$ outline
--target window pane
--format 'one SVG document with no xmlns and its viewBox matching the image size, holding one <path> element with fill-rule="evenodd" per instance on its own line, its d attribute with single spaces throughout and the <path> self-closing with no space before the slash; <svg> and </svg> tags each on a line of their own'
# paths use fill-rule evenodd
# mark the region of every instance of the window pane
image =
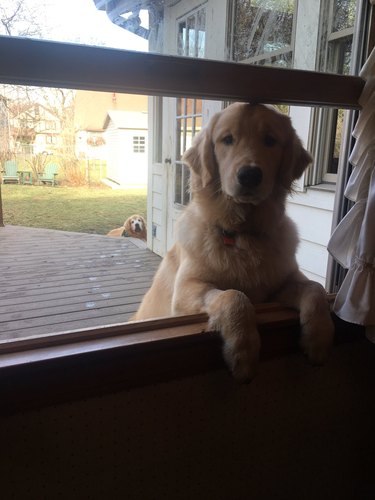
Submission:
<svg viewBox="0 0 375 500">
<path fill-rule="evenodd" d="M 175 195 L 174 199 L 175 203 L 180 204 L 182 204 L 182 192 L 183 178 L 182 180 L 183 172 L 183 165 L 180 163 L 176 163 L 175 168 Z"/>
<path fill-rule="evenodd" d="M 191 118 L 187 118 L 186 121 L 186 141 L 185 148 L 183 149 L 188 149 L 191 145 L 191 143 L 193 135 L 193 119 Z"/>
<path fill-rule="evenodd" d="M 178 119 L 176 122 L 176 160 L 180 160 L 185 150 L 186 132 L 186 128 L 185 119 Z"/>
<path fill-rule="evenodd" d="M 196 47 L 196 39 L 195 20 L 195 16 L 189 16 L 187 22 L 187 28 L 188 32 L 187 41 L 186 55 L 190 57 L 195 57 L 197 56 Z"/>
<path fill-rule="evenodd" d="M 340 109 L 341 110 L 335 110 L 335 121 L 336 127 L 331 155 L 327 170 L 327 173 L 337 174 L 338 170 L 338 166 L 340 151 L 342 136 L 344 116 L 344 110 Z"/>
<path fill-rule="evenodd" d="M 338 31 L 347 28 L 353 27 L 355 18 L 356 8 L 356 0 L 334 0 L 333 12 L 332 31 Z"/>
<path fill-rule="evenodd" d="M 163 137 L 163 97 L 155 97 L 152 102 L 153 110 L 153 124 L 152 122 L 154 140 L 152 145 L 153 157 L 154 162 L 158 163 L 162 163 L 163 151 L 162 145 Z"/>
<path fill-rule="evenodd" d="M 26 229 L 38 245 L 24 245 L 22 238 L 1 234 L 0 239 L 3 251 L 3 238 L 11 244 L 6 251 L 11 255 L 17 249 L 23 252 L 22 266 L 15 261 L 9 268 L 9 279 L 3 278 L 0 300 L 2 319 L 0 323 L 0 342 L 76 329 L 86 326 L 104 326 L 112 322 L 110 312 L 119 307 L 117 321 L 127 321 L 141 299 L 134 290 L 140 268 L 139 261 L 132 253 L 132 244 L 125 238 L 104 238 L 113 228 L 121 228 L 128 217 L 136 213 L 147 216 L 148 136 L 148 96 L 54 88 L 39 88 L 27 86 L 0 85 L 0 171 L 6 168 L 16 168 L 19 185 L 7 183 L 1 186 L 4 221 L 7 226 L 19 227 L 20 233 Z M 124 279 L 111 283 L 111 274 L 124 274 Z M 31 247 L 40 248 L 38 257 L 28 255 Z M 87 237 L 98 236 L 89 251 Z M 57 241 L 64 241 L 64 250 L 53 249 Z M 54 175 L 57 169 L 57 187 L 53 187 Z M 10 310 L 5 296 L 12 296 Z M 116 302 L 119 296 L 129 297 L 120 303 Z M 47 237 L 45 229 L 52 230 L 51 235 Z M 82 285 L 77 293 L 76 282 Z"/>
<path fill-rule="evenodd" d="M 177 54 L 181 56 L 186 56 L 187 37 L 186 36 L 186 24 L 187 23 L 184 22 L 180 23 L 179 22 L 178 39 Z"/>
<path fill-rule="evenodd" d="M 176 111 L 176 115 L 179 116 L 183 116 L 185 113 L 185 104 L 186 100 L 183 98 L 178 98 L 177 101 L 176 106 L 177 104 Z"/>
<path fill-rule="evenodd" d="M 184 173 L 183 182 L 183 204 L 186 205 L 189 203 L 190 199 L 189 184 L 190 176 L 190 172 L 188 168 L 189 167 L 183 166 L 183 175 Z"/>
<path fill-rule="evenodd" d="M 344 38 L 329 42 L 328 47 L 328 68 L 330 72 L 347 75 L 350 74 L 351 57 L 352 49 L 352 37 Z"/>
<path fill-rule="evenodd" d="M 202 59 L 205 55 L 205 9 L 202 9 L 198 11 L 197 16 L 197 52 L 196 56 Z"/>
<path fill-rule="evenodd" d="M 200 116 L 201 117 L 196 117 L 195 122 L 195 133 L 198 133 L 202 128 L 202 117 Z"/>
<path fill-rule="evenodd" d="M 195 112 L 195 99 L 186 99 L 186 109 L 185 114 L 188 116 L 192 116 Z"/>
<path fill-rule="evenodd" d="M 270 56 L 259 60 L 257 64 L 261 66 L 267 66 L 269 65 L 282 67 L 289 68 L 292 66 L 292 55 L 293 55 L 291 51 L 275 56 Z"/>
<path fill-rule="evenodd" d="M 295 5 L 293 0 L 282 2 L 278 1 L 262 0 L 253 1 L 249 0 L 238 0 L 236 4 L 234 26 L 233 60 L 237 61 L 241 61 L 250 59 L 260 55 L 267 55 L 274 52 L 289 51 L 292 43 L 293 24 Z"/>
</svg>

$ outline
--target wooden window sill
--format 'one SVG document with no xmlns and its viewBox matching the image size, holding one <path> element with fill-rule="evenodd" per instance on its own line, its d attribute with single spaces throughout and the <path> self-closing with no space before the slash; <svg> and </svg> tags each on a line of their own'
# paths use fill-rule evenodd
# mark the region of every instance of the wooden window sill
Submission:
<svg viewBox="0 0 375 500">
<path fill-rule="evenodd" d="M 205 314 L 122 324 L 89 330 L 70 332 L 29 340 L 16 341 L 0 345 L 0 380 L 1 414 L 7 414 L 22 410 L 84 398 L 193 375 L 224 367 L 221 351 L 221 339 L 217 332 L 208 331 Z M 276 358 L 298 351 L 299 319 L 295 311 L 281 307 L 277 304 L 263 304 L 256 307 L 258 327 L 262 338 L 261 360 Z M 363 329 L 334 318 L 336 323 L 336 343 L 363 339 Z"/>
</svg>

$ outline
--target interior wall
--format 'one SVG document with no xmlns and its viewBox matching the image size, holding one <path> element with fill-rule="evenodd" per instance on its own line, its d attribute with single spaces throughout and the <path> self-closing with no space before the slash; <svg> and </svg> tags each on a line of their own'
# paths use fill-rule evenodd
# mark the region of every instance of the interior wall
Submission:
<svg viewBox="0 0 375 500">
<path fill-rule="evenodd" d="M 374 499 L 375 479 L 373 468 L 375 461 L 375 346 L 366 342 L 338 346 L 324 367 L 311 367 L 301 354 L 261 363 L 256 379 L 249 385 L 237 385 L 224 370 L 134 390 L 18 414 L 3 419 L 0 426 L 1 460 L 1 498 L 106 499 L 258 499 Z"/>
</svg>

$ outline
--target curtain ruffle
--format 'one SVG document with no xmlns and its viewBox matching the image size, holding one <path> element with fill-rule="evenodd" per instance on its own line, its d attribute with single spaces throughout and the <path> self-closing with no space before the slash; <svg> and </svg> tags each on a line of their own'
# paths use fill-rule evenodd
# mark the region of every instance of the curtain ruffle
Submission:
<svg viewBox="0 0 375 500">
<path fill-rule="evenodd" d="M 356 258 L 349 270 L 345 278 L 337 295 L 334 307 L 335 313 L 342 319 L 349 322 L 364 325 L 375 325 L 375 282 L 374 280 L 375 268 L 363 260 Z"/>
<path fill-rule="evenodd" d="M 333 233 L 328 244 L 328 250 L 335 259 L 341 266 L 347 269 L 350 267 L 354 257 L 360 235 L 361 227 L 366 207 L 366 200 L 361 200 L 350 210 Z"/>
<path fill-rule="evenodd" d="M 359 102 L 362 108 L 352 135 L 357 139 L 349 160 L 354 167 L 345 191 L 345 196 L 356 203 L 334 231 L 328 245 L 328 250 L 332 255 L 348 272 L 336 298 L 334 310 L 337 315 L 346 321 L 368 326 L 368 337 L 375 341 L 375 48 L 362 68 L 360 75 L 366 82 Z"/>
</svg>

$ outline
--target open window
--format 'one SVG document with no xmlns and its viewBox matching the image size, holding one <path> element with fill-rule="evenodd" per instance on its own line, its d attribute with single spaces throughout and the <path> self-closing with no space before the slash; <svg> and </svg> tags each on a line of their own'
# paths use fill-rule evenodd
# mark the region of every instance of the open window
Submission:
<svg viewBox="0 0 375 500">
<path fill-rule="evenodd" d="M 145 0 L 141 2 L 116 2 L 118 17 L 122 5 L 125 31 L 131 28 L 132 35 L 144 40 L 148 37 L 151 53 L 163 50 L 163 54 L 134 52 L 13 37 L 0 37 L 0 49 L 3 55 L 0 76 L 1 83 L 84 89 L 111 92 L 123 92 L 151 96 L 149 110 L 149 200 L 148 205 L 149 249 L 162 256 L 174 239 L 174 222 L 180 209 L 188 200 L 187 184 L 188 177 L 180 156 L 194 135 L 225 102 L 237 100 L 279 103 L 293 107 L 293 120 L 306 145 L 311 141 L 311 107 L 323 106 L 340 109 L 356 109 L 363 82 L 354 76 L 313 71 L 318 63 L 315 47 L 305 43 L 305 53 L 301 50 L 306 37 L 300 28 L 307 19 L 312 23 L 308 38 L 318 45 L 320 12 L 327 2 L 305 0 L 282 2 L 282 10 L 279 2 L 220 1 L 194 2 L 155 2 Z M 353 36 L 353 47 L 367 40 L 367 30 L 357 32 L 355 26 L 330 25 L 326 45 L 329 60 L 347 68 L 348 40 Z M 118 327 L 112 329 L 86 330 L 79 338 L 71 331 L 64 342 L 94 339 L 100 343 L 101 335 L 108 335 L 106 345 L 126 331 L 130 335 L 158 330 L 160 346 L 165 324 L 173 330 L 175 323 L 161 321 L 156 324 L 139 327 Z M 140 133 L 133 136 L 134 154 L 140 154 L 147 146 L 146 136 Z M 369 18 L 368 2 L 357 0 L 357 19 L 363 22 Z M 317 209 L 317 200 L 307 193 L 305 198 L 299 198 L 299 205 L 305 207 L 307 202 Z M 194 328 L 189 334 L 200 334 L 204 318 L 195 318 Z M 34 340 L 40 346 L 46 341 L 57 346 L 64 341 L 56 336 L 52 339 Z M 278 320 L 295 322 L 296 318 L 277 310 Z M 3 349 L 9 354 L 8 363 L 17 350 L 17 342 Z M 177 320 L 180 337 L 189 319 Z M 353 6 L 353 2 L 329 2 L 341 8 Z M 310 260 L 317 260 L 308 244 L 306 254 Z M 111 2 L 94 2 L 100 8 L 110 8 Z M 335 153 L 335 141 L 327 141 L 329 151 Z M 137 345 L 137 339 L 128 337 L 126 341 Z M 267 324 L 267 314 L 275 310 L 270 307 L 263 317 Z M 97 343 L 87 349 L 100 350 Z M 332 219 L 333 207 L 327 203 L 330 213 Z M 271 29 L 274 22 L 280 30 Z M 145 334 L 145 342 L 153 339 Z M 303 217 L 295 211 L 296 219 Z M 307 232 L 304 239 L 310 243 Z M 302 189 L 299 196 L 306 195 Z"/>
</svg>

